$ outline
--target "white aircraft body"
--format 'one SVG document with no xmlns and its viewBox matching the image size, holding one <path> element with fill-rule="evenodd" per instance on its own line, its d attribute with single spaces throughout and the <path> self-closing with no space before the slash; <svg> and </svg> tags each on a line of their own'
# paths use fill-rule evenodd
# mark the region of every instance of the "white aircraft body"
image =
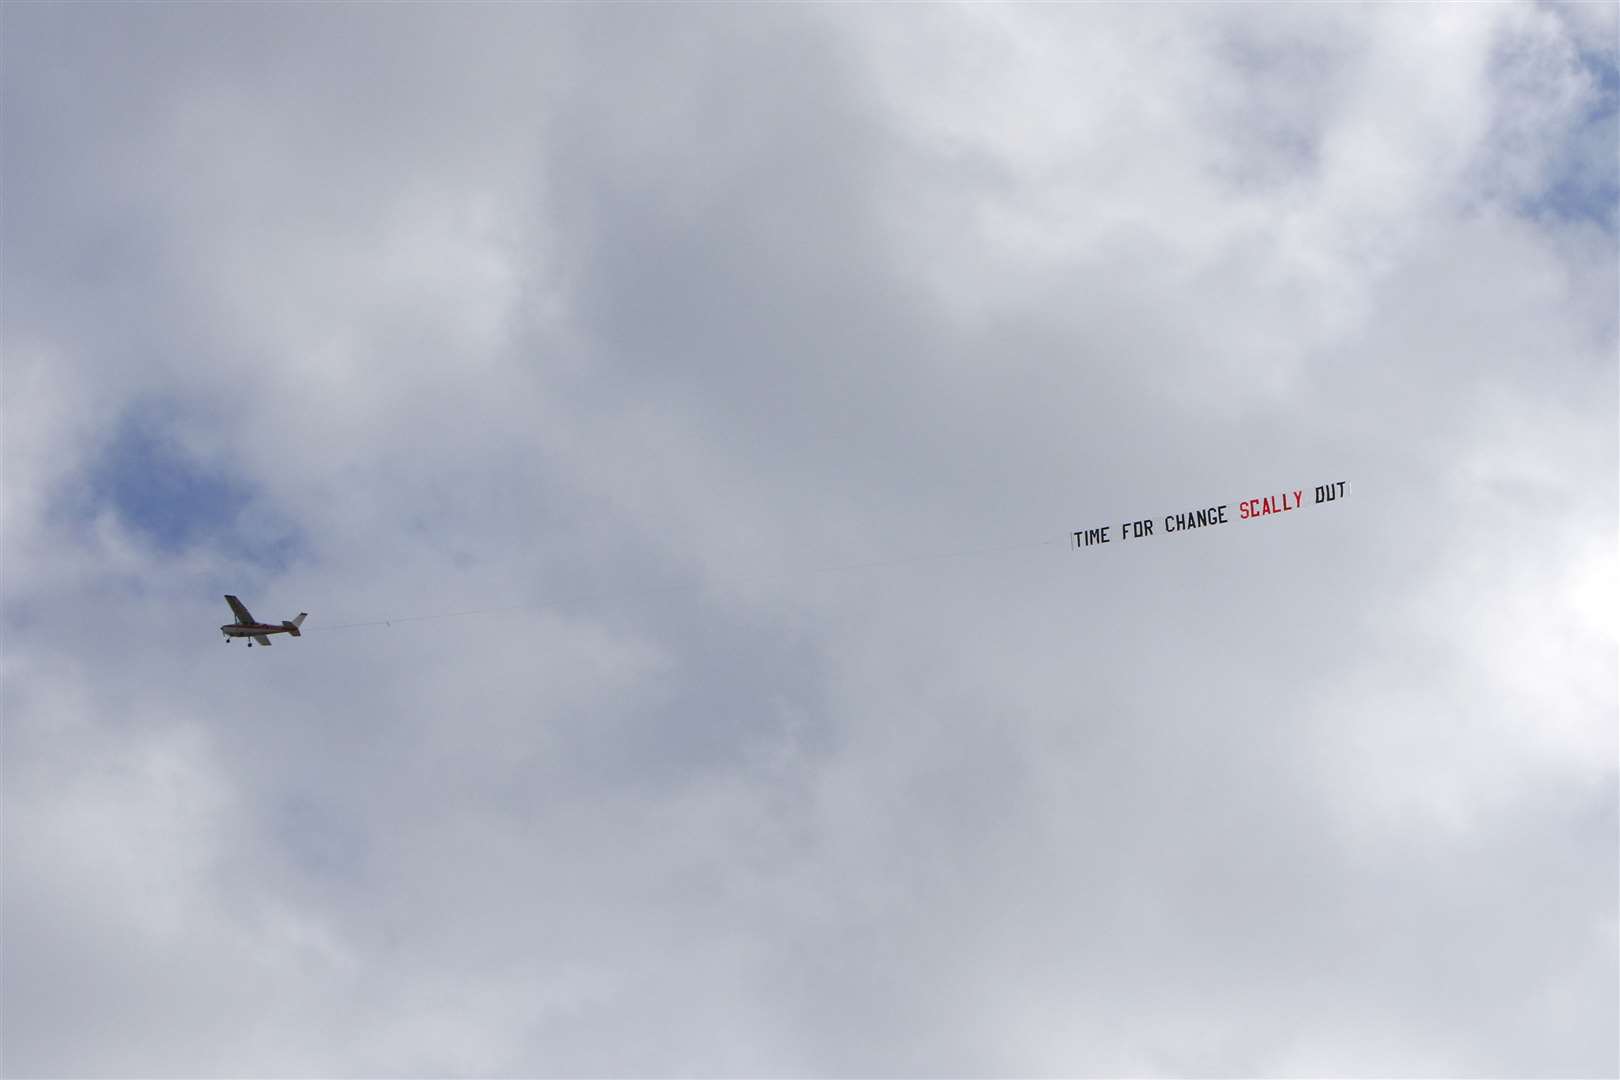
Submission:
<svg viewBox="0 0 1620 1080">
<path fill-rule="evenodd" d="M 220 626 L 227 644 L 234 638 L 243 637 L 251 638 L 249 648 L 255 643 L 267 647 L 271 645 L 268 635 L 284 633 L 297 637 L 301 635 L 300 627 L 308 613 L 299 613 L 295 619 L 283 621 L 280 625 L 271 625 L 257 622 L 245 606 L 236 596 L 226 594 L 225 599 L 236 618 L 236 622 Z"/>
</svg>

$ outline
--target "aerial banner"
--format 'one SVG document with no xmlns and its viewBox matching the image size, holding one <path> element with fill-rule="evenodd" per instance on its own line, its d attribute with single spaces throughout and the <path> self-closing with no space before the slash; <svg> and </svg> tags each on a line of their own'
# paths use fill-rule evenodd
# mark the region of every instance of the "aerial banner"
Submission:
<svg viewBox="0 0 1620 1080">
<path fill-rule="evenodd" d="M 1349 496 L 1351 488 L 1348 481 L 1337 481 L 1308 488 L 1294 489 L 1252 498 L 1236 503 L 1224 503 L 1120 523 L 1116 528 L 1111 524 L 1071 533 L 1071 546 L 1078 550 L 1119 540 L 1137 540 L 1237 522 L 1245 522 L 1335 502 Z"/>
</svg>

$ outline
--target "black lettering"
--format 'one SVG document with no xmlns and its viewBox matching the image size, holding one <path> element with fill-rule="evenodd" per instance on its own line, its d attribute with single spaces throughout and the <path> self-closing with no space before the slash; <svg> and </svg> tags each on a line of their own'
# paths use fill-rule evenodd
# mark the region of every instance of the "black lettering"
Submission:
<svg viewBox="0 0 1620 1080">
<path fill-rule="evenodd" d="M 1227 523 L 1226 513 L 1227 507 L 1224 503 L 1216 509 L 1217 517 L 1215 522 L 1222 524 Z"/>
</svg>

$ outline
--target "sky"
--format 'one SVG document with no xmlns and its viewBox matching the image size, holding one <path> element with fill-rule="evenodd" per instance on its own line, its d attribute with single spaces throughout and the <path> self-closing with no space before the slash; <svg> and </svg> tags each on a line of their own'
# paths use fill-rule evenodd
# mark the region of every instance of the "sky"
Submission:
<svg viewBox="0 0 1620 1080">
<path fill-rule="evenodd" d="M 1615 5 L 45 5 L 0 6 L 3 785 L 0 1068 L 7 1076 L 1611 1076 L 1620 1073 L 1620 767 L 1617 763 L 1617 204 L 1620 200 Z M 1119 540 L 1119 523 L 1347 481 L 1348 500 L 1179 534 Z M 309 611 L 302 638 L 221 646 L 229 592 L 271 623 Z M 1114 542 L 1074 550 L 1068 534 L 1107 524 Z"/>
</svg>

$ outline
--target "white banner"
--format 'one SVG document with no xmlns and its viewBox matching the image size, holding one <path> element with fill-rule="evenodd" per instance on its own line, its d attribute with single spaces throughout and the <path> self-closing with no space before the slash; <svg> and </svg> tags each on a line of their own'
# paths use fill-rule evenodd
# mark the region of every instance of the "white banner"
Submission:
<svg viewBox="0 0 1620 1080">
<path fill-rule="evenodd" d="M 1243 521 L 1249 521 L 1334 502 L 1349 496 L 1351 488 L 1348 481 L 1337 481 L 1308 488 L 1294 489 L 1252 498 L 1236 503 L 1225 503 L 1125 522 L 1116 526 L 1108 525 L 1071 532 L 1071 545 L 1077 549 L 1110 543 L 1116 540 L 1139 539 Z"/>
</svg>

